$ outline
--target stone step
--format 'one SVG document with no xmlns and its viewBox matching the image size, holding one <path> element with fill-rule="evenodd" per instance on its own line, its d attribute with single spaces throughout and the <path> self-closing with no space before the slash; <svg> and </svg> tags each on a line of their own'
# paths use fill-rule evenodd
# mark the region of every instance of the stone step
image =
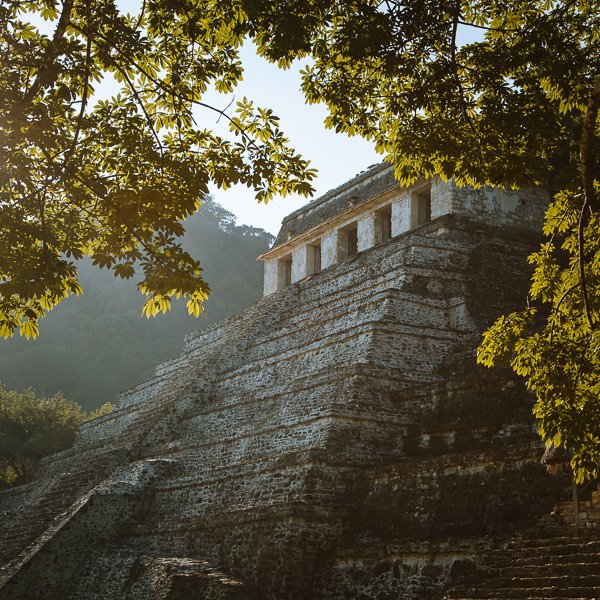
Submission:
<svg viewBox="0 0 600 600">
<path fill-rule="evenodd" d="M 107 469 L 102 467 L 102 461 L 114 451 L 110 450 L 93 461 L 81 461 L 81 469 L 63 476 L 61 485 L 50 489 L 39 503 L 25 508 L 11 520 L 9 529 L 2 536 L 2 544 L 0 544 L 0 558 L 3 562 L 14 557 L 38 537 L 58 518 L 68 509 L 77 498 L 88 491 L 102 479 L 107 471 L 112 472 L 114 468 Z M 63 486 L 68 486 L 71 493 L 65 495 Z"/>
<path fill-rule="evenodd" d="M 517 567 L 525 566 L 548 565 L 562 565 L 582 563 L 597 564 L 600 560 L 600 554 L 580 552 L 565 555 L 555 554 L 552 558 L 540 556 L 531 556 L 524 558 L 517 555 L 509 556 L 503 556 L 502 558 L 486 557 L 485 564 L 492 568 L 508 567 L 512 566 Z"/>
<path fill-rule="evenodd" d="M 373 285 L 372 276 L 366 267 L 362 278 L 355 266 L 351 278 L 342 270 L 337 270 L 321 280 L 326 285 L 335 285 L 338 289 L 335 295 L 323 295 L 318 286 L 311 286 L 309 290 L 302 290 L 303 302 L 287 302 L 287 296 L 294 296 L 294 288 L 279 298 L 286 306 L 285 317 L 285 328 L 280 327 L 277 319 L 272 323 L 273 317 L 267 306 L 263 309 L 260 305 L 254 311 L 247 311 L 243 314 L 244 320 L 239 323 L 244 331 L 250 332 L 249 322 L 256 323 L 247 339 L 252 340 L 244 350 L 247 361 L 260 354 L 264 354 L 262 347 L 263 342 L 273 345 L 277 340 L 277 332 L 286 339 L 292 339 L 298 335 L 303 336 L 308 326 L 317 328 L 317 332 L 326 329 L 327 318 L 340 322 L 343 328 L 348 328 L 348 318 L 343 313 L 357 313 L 357 307 L 362 304 L 374 304 L 374 296 L 394 290 L 397 284 L 398 262 L 389 259 L 387 271 L 382 267 L 378 285 Z M 232 320 L 227 328 L 217 327 L 189 338 L 184 353 L 192 351 L 196 348 L 202 348 L 204 356 L 215 352 L 217 345 L 223 346 L 228 344 L 228 337 L 239 337 L 240 331 Z M 440 317 L 443 312 L 443 307 L 440 303 Z M 404 296 L 411 296 L 404 291 Z M 347 301 L 351 296 L 352 302 Z M 353 307 L 349 312 L 348 306 Z M 432 306 L 436 303 L 432 300 Z"/>
<path fill-rule="evenodd" d="M 515 556 L 516 552 L 521 558 L 538 557 L 567 556 L 573 553 L 587 552 L 600 553 L 600 540 L 587 541 L 587 540 L 576 541 L 572 540 L 556 543 L 551 540 L 537 540 L 535 545 L 525 546 L 519 546 L 517 541 L 512 547 L 501 550 L 494 551 L 490 556 L 500 558 L 507 556 Z"/>
<path fill-rule="evenodd" d="M 337 270 L 327 275 L 328 281 L 322 280 L 324 285 L 335 285 L 338 289 L 335 295 L 324 295 L 318 290 L 314 294 L 303 289 L 303 303 L 289 302 L 286 311 L 285 328 L 281 330 L 281 335 L 285 335 L 288 339 L 303 333 L 307 324 L 313 326 L 327 321 L 327 317 L 347 321 L 345 313 L 350 314 L 349 305 L 355 310 L 362 303 L 373 303 L 373 297 L 379 293 L 395 288 L 397 280 L 398 265 L 388 267 L 387 273 L 383 272 L 377 286 L 373 285 L 372 278 L 366 268 L 363 277 L 354 270 L 353 277 L 348 278 L 347 273 Z M 258 326 L 253 328 L 252 343 L 248 350 L 259 348 L 264 341 L 271 342 L 276 341 L 276 331 L 281 328 L 268 327 L 273 315 L 265 304 L 264 308 L 260 303 L 252 310 L 248 310 L 243 314 L 245 322 L 240 323 L 245 330 L 249 329 L 248 323 L 256 322 Z M 221 328 L 218 335 L 210 342 L 208 338 L 215 336 L 212 330 L 201 333 L 190 340 L 188 347 L 203 346 L 205 355 L 215 350 L 210 346 L 227 344 L 229 337 L 238 339 L 240 330 L 236 327 L 231 326 L 226 329 Z M 293 295 L 293 289 L 287 293 Z M 284 294 L 283 303 L 287 299 Z M 352 302 L 347 301 L 351 296 Z"/>
<path fill-rule="evenodd" d="M 480 569 L 456 581 L 443 597 L 447 600 L 537 599 L 542 600 L 564 598 L 577 599 L 600 598 L 600 539 L 591 532 L 574 531 L 565 526 L 560 514 L 556 511 L 541 521 L 539 526 L 522 534 L 503 547 L 490 550 L 482 559 Z"/>
<path fill-rule="evenodd" d="M 501 567 L 494 569 L 494 573 L 503 579 L 517 577 L 526 577 L 547 576 L 550 567 L 555 575 L 562 574 L 577 577 L 584 577 L 589 575 L 600 576 L 600 562 L 594 560 L 589 562 L 585 562 L 558 564 L 547 564 L 549 563 L 530 565 Z"/>
<path fill-rule="evenodd" d="M 340 265 L 335 269 L 322 274 L 318 281 L 322 285 L 302 286 L 293 286 L 284 293 L 277 294 L 277 300 L 286 304 L 286 316 L 302 312 L 313 305 L 319 306 L 326 305 L 330 302 L 347 306 L 347 300 L 340 301 L 340 297 L 346 289 L 351 294 L 372 294 L 373 280 L 370 265 L 374 257 L 369 260 L 359 258 L 350 265 Z M 389 280 L 394 283 L 398 282 L 397 272 L 421 268 L 423 261 L 418 257 L 427 253 L 427 264 L 431 264 L 431 255 L 433 251 L 444 264 L 443 275 L 452 270 L 464 276 L 463 269 L 459 268 L 459 263 L 453 266 L 453 262 L 460 263 L 460 259 L 453 261 L 452 253 L 458 257 L 464 254 L 464 248 L 456 243 L 451 243 L 443 248 L 432 248 L 430 242 L 423 237 L 420 245 L 416 237 L 411 240 L 410 248 L 400 243 L 392 254 L 384 261 L 380 261 L 381 270 L 378 274 L 379 281 Z M 246 321 L 256 318 L 257 313 L 274 311 L 274 297 L 267 297 L 238 315 Z M 301 290 L 303 302 L 285 302 L 296 290 Z M 322 294 L 322 287 L 336 286 L 336 294 Z M 410 253 L 410 260 L 397 260 L 397 255 Z M 381 249 L 385 253 L 390 254 L 389 249 Z M 348 271 L 352 271 L 352 278 L 348 277 Z M 204 335 L 200 333 L 196 337 L 200 338 Z M 406 267 L 403 263 L 411 265 Z"/>
<path fill-rule="evenodd" d="M 14 521 L 9 531 L 2 536 L 2 543 L 0 549 L 0 555 L 3 561 L 13 557 L 43 532 L 54 519 L 67 509 L 70 503 L 65 503 L 56 507 L 52 510 L 40 511 L 29 511 L 22 514 L 19 519 Z"/>
<path fill-rule="evenodd" d="M 538 550 L 552 546 L 557 546 L 574 545 L 579 546 L 583 543 L 596 543 L 600 546 L 600 540 L 586 538 L 580 538 L 576 533 L 568 534 L 564 527 L 559 525 L 550 531 L 551 535 L 545 536 L 540 535 L 530 538 L 524 536 L 510 542 L 506 545 L 506 549 L 510 550 L 514 549 L 533 548 Z M 536 531 L 539 529 L 536 526 Z"/>
<path fill-rule="evenodd" d="M 600 574 L 590 574 L 574 577 L 569 574 L 558 575 L 551 571 L 542 577 L 541 573 L 533 577 L 515 576 L 508 578 L 498 578 L 494 583 L 495 586 L 504 587 L 513 587 L 519 589 L 527 589 L 549 587 L 559 589 L 571 586 L 575 583 L 579 586 L 600 589 Z"/>
<path fill-rule="evenodd" d="M 578 513 L 580 517 L 585 518 L 585 517 L 592 518 L 596 518 L 600 517 L 600 505 L 595 505 L 592 507 L 580 507 L 579 513 Z M 563 516 L 567 517 L 568 516 L 572 516 L 574 513 L 572 506 L 570 510 L 565 509 L 563 512 Z"/>
<path fill-rule="evenodd" d="M 580 530 L 585 530 L 597 532 L 600 531 L 600 521 L 583 521 L 579 520 L 576 525 L 574 522 L 571 526 L 575 527 Z"/>
<path fill-rule="evenodd" d="M 507 600 L 513 598 L 527 600 L 547 600 L 560 598 L 573 600 L 578 599 L 596 599 L 600 597 L 600 587 L 569 587 L 557 588 L 552 586 L 536 587 L 529 588 L 523 587 L 483 587 L 464 588 L 452 590 L 444 596 L 444 600 L 493 600 Z"/>
</svg>

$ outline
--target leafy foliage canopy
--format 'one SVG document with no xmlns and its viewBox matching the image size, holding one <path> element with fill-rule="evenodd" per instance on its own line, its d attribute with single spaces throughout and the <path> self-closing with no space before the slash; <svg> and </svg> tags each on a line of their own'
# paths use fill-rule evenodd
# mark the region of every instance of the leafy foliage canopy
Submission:
<svg viewBox="0 0 600 600">
<path fill-rule="evenodd" d="M 38 319 L 68 295 L 82 292 L 74 259 L 90 256 L 96 266 L 112 270 L 116 277 L 131 278 L 140 267 L 143 274 L 137 288 L 148 297 L 142 312 L 148 317 L 169 309 L 172 298 L 186 297 L 188 312 L 198 316 L 209 291 L 199 263 L 183 250 L 177 239 L 183 232 L 182 220 L 197 210 L 211 180 L 223 189 L 239 182 L 253 189 L 258 200 L 266 202 L 276 194 L 310 194 L 314 171 L 289 146 L 271 110 L 256 107 L 247 99 L 238 102 L 233 117 L 202 102 L 203 95 L 211 87 L 230 93 L 243 74 L 237 51 L 243 39 L 240 8 L 236 4 L 148 0 L 134 16 L 120 12 L 114 0 L 8 0 L 0 5 L 0 335 L 10 337 L 16 330 L 29 339 L 38 334 Z M 196 124 L 197 111 L 217 111 L 229 124 L 234 142 Z M 93 99 L 99 83 L 108 78 L 115 79 L 121 91 L 110 99 Z M 34 23 L 46 19 L 54 32 L 47 37 Z"/>
</svg>

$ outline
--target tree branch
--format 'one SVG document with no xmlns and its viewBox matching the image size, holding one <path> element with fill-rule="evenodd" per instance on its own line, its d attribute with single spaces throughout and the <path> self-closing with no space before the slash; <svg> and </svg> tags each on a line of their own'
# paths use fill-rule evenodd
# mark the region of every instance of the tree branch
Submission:
<svg viewBox="0 0 600 600">
<path fill-rule="evenodd" d="M 480 163 L 480 168 L 483 164 L 483 154 L 477 129 L 474 124 L 472 119 L 468 112 L 465 94 L 458 68 L 458 64 L 456 55 L 457 49 L 457 37 L 458 25 L 460 21 L 460 4 L 457 3 L 453 17 L 450 49 L 451 57 L 451 63 L 452 71 L 456 84 L 460 99 L 461 111 L 463 119 L 473 133 L 473 138 L 477 147 Z"/>
<path fill-rule="evenodd" d="M 75 132 L 69 152 L 65 158 L 63 169 L 65 171 L 75 151 L 79 136 L 81 131 L 81 127 L 87 104 L 89 79 L 91 67 L 91 37 L 88 36 L 86 46 L 85 71 L 81 103 L 80 111 Z M 86 16 L 88 23 L 88 28 L 90 27 L 91 1 L 93 0 L 86 0 Z"/>
<path fill-rule="evenodd" d="M 146 8 L 146 0 L 143 0 L 143 2 L 138 18 L 135 28 L 137 30 L 140 26 L 143 20 Z"/>
<path fill-rule="evenodd" d="M 153 122 L 140 96 L 138 91 L 125 70 L 115 61 L 114 64 L 125 80 L 131 92 L 135 98 L 137 103 L 142 111 L 149 126 L 150 130 L 158 145 L 161 156 L 164 158 L 164 152 L 163 145 L 154 126 Z"/>
<path fill-rule="evenodd" d="M 143 75 L 160 89 L 172 96 L 215 112 L 222 116 L 232 124 L 242 135 L 249 143 L 249 146 L 258 149 L 255 141 L 248 134 L 245 128 L 241 127 L 223 110 L 185 95 L 153 76 L 145 69 L 130 57 L 124 56 L 121 50 L 104 37 L 98 34 L 98 38 L 102 40 L 107 46 L 121 55 Z M 87 38 L 89 36 L 89 32 L 83 30 L 74 24 L 71 24 L 72 27 Z M 123 73 L 116 60 L 114 63 L 116 68 Z"/>
<path fill-rule="evenodd" d="M 458 24 L 465 26 L 483 30 L 488 31 L 494 31 L 504 33 L 519 31 L 517 29 L 497 28 L 479 25 L 461 20 L 458 20 Z"/>
<path fill-rule="evenodd" d="M 585 227 L 590 217 L 598 208 L 597 196 L 594 184 L 594 169 L 595 165 L 594 154 L 595 129 L 600 107 L 600 77 L 597 77 L 587 105 L 582 127 L 580 142 L 580 165 L 584 199 L 580 214 L 578 226 L 578 263 L 582 292 L 582 297 L 587 320 L 591 329 L 595 328 L 590 309 L 585 272 L 585 253 L 584 249 L 585 235 Z"/>
<path fill-rule="evenodd" d="M 22 104 L 26 105 L 30 104 L 39 91 L 43 84 L 43 77 L 44 73 L 52 63 L 60 54 L 59 44 L 63 37 L 67 28 L 70 24 L 71 14 L 73 8 L 74 0 L 64 0 L 61 15 L 52 39 L 47 47 L 43 57 L 35 79 L 32 85 L 23 98 Z"/>
<path fill-rule="evenodd" d="M 580 163 L 581 173 L 584 195 L 584 205 L 588 207 L 591 213 L 595 213 L 598 208 L 597 197 L 594 185 L 594 147 L 595 129 L 600 107 L 600 77 L 596 77 L 594 88 L 590 96 L 583 121 L 580 142 Z"/>
<path fill-rule="evenodd" d="M 589 300 L 587 288 L 587 282 L 585 272 L 584 245 L 584 233 L 587 211 L 587 200 L 585 200 L 581 210 L 578 226 L 578 266 L 581 285 L 582 296 L 586 318 L 591 329 L 593 330 L 594 326 L 589 304 Z"/>
<path fill-rule="evenodd" d="M 461 100 L 461 111 L 464 119 L 473 129 L 473 125 L 467 110 L 465 103 L 465 98 L 464 91 L 458 70 L 458 66 L 456 57 L 457 45 L 457 32 L 459 21 L 459 14 L 458 9 L 453 17 L 451 40 L 451 46 L 450 44 L 452 70 Z"/>
</svg>

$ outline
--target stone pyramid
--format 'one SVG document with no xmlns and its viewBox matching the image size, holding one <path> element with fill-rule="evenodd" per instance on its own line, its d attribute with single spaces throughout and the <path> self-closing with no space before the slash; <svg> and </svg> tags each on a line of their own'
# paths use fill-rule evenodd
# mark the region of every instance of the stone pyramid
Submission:
<svg viewBox="0 0 600 600">
<path fill-rule="evenodd" d="M 439 181 L 419 181 L 411 189 L 398 186 L 390 169 L 378 165 L 287 218 L 273 249 L 265 255 L 265 298 L 233 317 L 187 337 L 180 356 L 158 367 L 154 378 L 122 393 L 112 413 L 83 425 L 73 448 L 44 459 L 32 483 L 0 493 L 0 599 L 201 599 L 278 600 L 434 598 L 464 571 L 469 572 L 492 544 L 534 524 L 563 496 L 562 483 L 549 477 L 539 463 L 542 448 L 533 428 L 530 396 L 507 372 L 477 368 L 474 353 L 482 331 L 500 314 L 522 305 L 529 285 L 525 257 L 537 244 L 536 232 L 547 200 L 541 191 L 474 190 Z"/>
</svg>

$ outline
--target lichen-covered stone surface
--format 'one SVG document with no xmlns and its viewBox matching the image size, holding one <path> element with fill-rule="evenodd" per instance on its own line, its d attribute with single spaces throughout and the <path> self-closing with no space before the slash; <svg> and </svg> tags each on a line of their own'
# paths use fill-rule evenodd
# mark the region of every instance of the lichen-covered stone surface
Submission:
<svg viewBox="0 0 600 600">
<path fill-rule="evenodd" d="M 84 425 L 73 448 L 45 459 L 33 483 L 0 494 L 1 599 L 118 599 L 377 600 L 436 598 L 454 578 L 476 569 L 480 557 L 492 544 L 534 524 L 563 494 L 562 484 L 546 475 L 539 463 L 540 445 L 531 425 L 531 397 L 506 373 L 477 369 L 474 354 L 481 332 L 497 315 L 523 303 L 528 281 L 524 258 L 537 241 L 516 226 L 496 227 L 456 215 L 444 217 L 378 245 L 265 298 L 230 319 L 187 338 L 181 357 L 160 366 L 154 379 L 122 394 L 113 413 Z"/>
</svg>

